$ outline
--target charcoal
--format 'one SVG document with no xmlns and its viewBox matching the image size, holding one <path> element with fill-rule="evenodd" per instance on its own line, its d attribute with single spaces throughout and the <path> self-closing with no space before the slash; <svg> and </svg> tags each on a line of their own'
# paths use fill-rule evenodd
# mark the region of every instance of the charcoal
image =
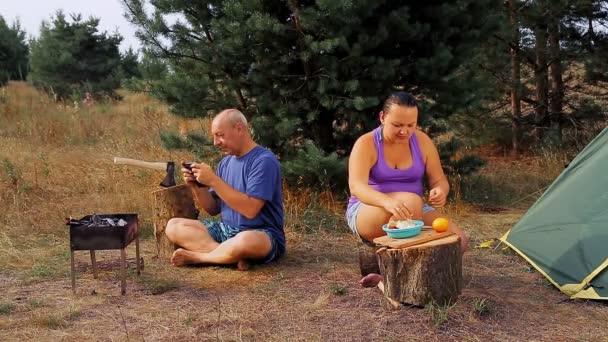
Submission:
<svg viewBox="0 0 608 342">
<path fill-rule="evenodd" d="M 73 226 L 96 227 L 96 228 L 111 227 L 116 227 L 114 226 L 122 227 L 128 224 L 124 219 L 120 218 L 101 218 L 96 215 L 91 215 L 90 218 L 84 219 L 75 219 L 70 217 L 65 219 L 66 225 Z"/>
</svg>

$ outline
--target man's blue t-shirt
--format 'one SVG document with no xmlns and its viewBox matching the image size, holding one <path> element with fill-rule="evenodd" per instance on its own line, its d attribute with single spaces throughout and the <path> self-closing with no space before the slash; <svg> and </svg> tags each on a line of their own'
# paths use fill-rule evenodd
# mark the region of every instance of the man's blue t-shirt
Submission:
<svg viewBox="0 0 608 342">
<path fill-rule="evenodd" d="M 216 174 L 228 184 L 238 191 L 242 192 L 252 197 L 265 200 L 265 204 L 255 218 L 249 219 L 230 207 L 220 198 L 222 221 L 228 225 L 234 227 L 242 228 L 243 230 L 259 228 L 265 228 L 270 230 L 274 236 L 284 244 L 284 215 L 280 165 L 275 155 L 265 147 L 257 146 L 241 157 L 230 155 L 223 158 L 217 166 Z"/>
</svg>

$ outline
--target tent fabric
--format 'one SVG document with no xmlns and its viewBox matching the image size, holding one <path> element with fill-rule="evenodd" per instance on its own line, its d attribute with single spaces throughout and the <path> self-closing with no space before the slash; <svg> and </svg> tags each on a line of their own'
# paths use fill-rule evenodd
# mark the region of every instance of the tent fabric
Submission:
<svg viewBox="0 0 608 342">
<path fill-rule="evenodd" d="M 572 298 L 608 299 L 608 128 L 605 128 L 568 166 L 546 191 L 516 224 L 500 239 L 529 262 L 563 292 Z"/>
</svg>

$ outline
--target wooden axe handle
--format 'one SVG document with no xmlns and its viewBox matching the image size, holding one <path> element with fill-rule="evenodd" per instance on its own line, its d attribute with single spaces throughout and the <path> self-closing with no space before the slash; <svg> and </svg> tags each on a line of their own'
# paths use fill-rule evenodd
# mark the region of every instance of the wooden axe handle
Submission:
<svg viewBox="0 0 608 342">
<path fill-rule="evenodd" d="M 167 168 L 167 163 L 165 162 L 147 162 L 139 160 L 133 159 L 115 157 L 114 159 L 114 163 L 116 164 L 120 164 L 129 165 L 147 168 L 161 170 L 166 170 Z"/>
</svg>

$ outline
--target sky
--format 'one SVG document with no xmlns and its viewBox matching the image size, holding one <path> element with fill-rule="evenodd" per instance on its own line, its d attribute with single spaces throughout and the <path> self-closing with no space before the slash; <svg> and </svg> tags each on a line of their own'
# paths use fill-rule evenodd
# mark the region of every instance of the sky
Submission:
<svg viewBox="0 0 608 342">
<path fill-rule="evenodd" d="M 124 11 L 122 1 L 118 0 L 0 0 L 0 14 L 5 20 L 10 27 L 15 19 L 19 18 L 22 28 L 28 35 L 28 37 L 37 37 L 39 31 L 40 25 L 43 20 L 50 22 L 50 18 L 55 14 L 57 10 L 62 9 L 68 18 L 71 13 L 81 13 L 84 19 L 93 16 L 101 19 L 97 30 L 111 33 L 118 32 L 123 36 L 123 40 L 120 46 L 121 51 L 124 51 L 131 47 L 135 50 L 139 49 L 141 46 L 135 35 L 135 27 L 124 18 Z"/>
</svg>

